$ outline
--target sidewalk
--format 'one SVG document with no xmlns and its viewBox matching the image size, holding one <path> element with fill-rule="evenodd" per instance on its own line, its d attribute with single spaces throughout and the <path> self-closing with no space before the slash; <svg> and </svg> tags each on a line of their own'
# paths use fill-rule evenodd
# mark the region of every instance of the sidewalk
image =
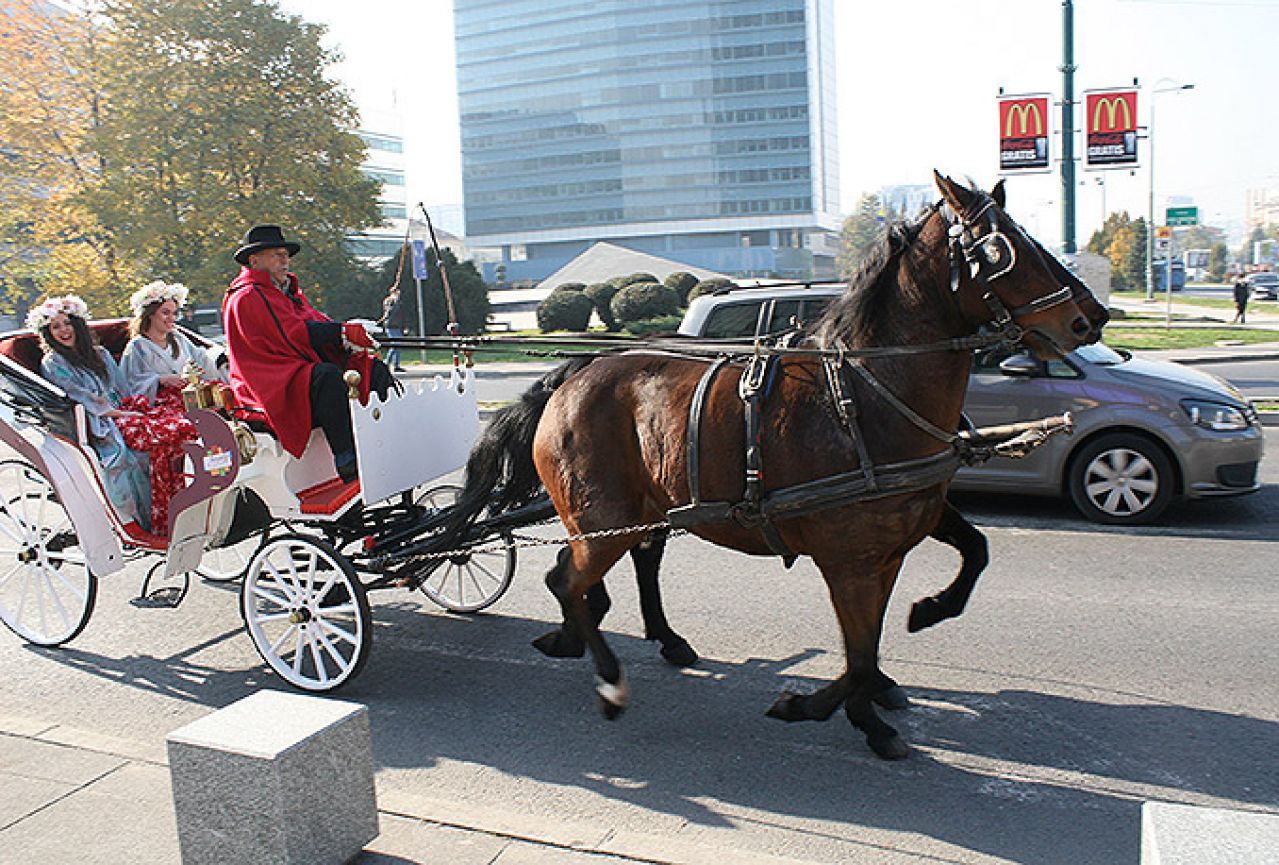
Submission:
<svg viewBox="0 0 1279 865">
<path fill-rule="evenodd" d="M 58 725 L 0 714 L 0 865 L 180 865 L 180 855 L 165 746 L 133 742 Z M 709 865 L 817 865 L 800 860 L 689 843 L 675 838 L 618 830 L 611 826 L 567 821 L 555 822 L 492 809 L 462 808 L 445 800 L 379 790 L 379 836 L 352 862 L 358 865 Z"/>
</svg>

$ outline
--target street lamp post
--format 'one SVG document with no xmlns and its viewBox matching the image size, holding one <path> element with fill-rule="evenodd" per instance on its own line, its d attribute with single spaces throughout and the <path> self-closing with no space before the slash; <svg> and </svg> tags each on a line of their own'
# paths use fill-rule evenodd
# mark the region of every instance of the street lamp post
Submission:
<svg viewBox="0 0 1279 865">
<path fill-rule="evenodd" d="M 1153 264 L 1154 238 L 1155 166 L 1154 129 L 1156 98 L 1159 93 L 1178 92 L 1193 89 L 1195 84 L 1180 84 L 1170 78 L 1161 78 L 1151 90 L 1149 122 L 1147 128 L 1147 138 L 1149 169 L 1149 193 L 1146 250 L 1146 300 L 1153 300 L 1154 288 Z"/>
</svg>

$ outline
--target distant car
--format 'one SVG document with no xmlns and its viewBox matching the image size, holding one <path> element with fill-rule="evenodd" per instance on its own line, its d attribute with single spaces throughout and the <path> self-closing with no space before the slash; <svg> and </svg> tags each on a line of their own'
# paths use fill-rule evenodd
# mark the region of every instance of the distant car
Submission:
<svg viewBox="0 0 1279 865">
<path fill-rule="evenodd" d="M 1245 279 L 1250 291 L 1252 300 L 1274 300 L 1279 299 L 1279 274 L 1267 272 L 1249 274 Z"/>
<path fill-rule="evenodd" d="M 1111 525 L 1154 522 L 1174 499 L 1246 494 L 1259 489 L 1258 470 L 1265 441 L 1256 411 L 1235 387 L 1218 378 L 1179 364 L 1140 359 L 1099 344 L 1079 348 L 1062 360 L 1039 361 L 1022 352 L 996 350 L 976 357 L 963 410 L 977 426 L 992 426 L 1072 412 L 1075 424 L 1074 436 L 1055 436 L 1024 459 L 995 458 L 978 467 L 960 469 L 951 487 L 958 491 L 1067 496 L 1086 518 Z M 830 284 L 726 290 L 693 299 L 678 330 L 684 336 L 747 339 L 783 331 L 795 320 L 810 322 L 844 287 Z"/>
</svg>

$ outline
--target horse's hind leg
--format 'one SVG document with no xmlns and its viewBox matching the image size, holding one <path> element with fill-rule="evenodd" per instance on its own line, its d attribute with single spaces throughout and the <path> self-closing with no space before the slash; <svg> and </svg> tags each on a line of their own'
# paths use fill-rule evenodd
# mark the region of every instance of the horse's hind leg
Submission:
<svg viewBox="0 0 1279 865">
<path fill-rule="evenodd" d="M 584 640 L 569 618 L 565 616 L 560 627 L 533 640 L 532 645 L 548 657 L 565 658 L 579 658 L 584 656 L 586 646 Z M 602 581 L 589 588 L 586 594 L 587 607 L 592 621 L 597 627 L 611 607 L 611 600 Z M 561 559 L 569 555 L 569 550 L 563 549 L 559 555 Z"/>
<path fill-rule="evenodd" d="M 596 672 L 596 689 L 602 713 L 609 720 L 618 717 L 629 703 L 629 688 L 624 679 L 620 664 L 600 632 L 597 623 L 593 619 L 587 598 L 590 586 L 598 585 L 600 576 L 590 581 L 575 564 L 572 552 L 564 549 L 558 557 L 556 565 L 547 573 L 545 580 L 547 586 L 560 603 L 565 623 L 581 636 L 594 661 Z M 621 553 L 620 549 L 601 570 L 606 571 Z"/>
<path fill-rule="evenodd" d="M 989 562 L 988 545 L 984 535 L 969 522 L 947 501 L 942 514 L 930 536 L 955 548 L 961 555 L 961 568 L 952 584 L 937 594 L 917 601 L 912 607 L 908 620 L 908 631 L 914 633 L 962 613 L 980 575 Z"/>
<path fill-rule="evenodd" d="M 672 629 L 665 615 L 660 593 L 659 574 L 667 536 L 665 532 L 659 532 L 632 548 L 630 552 L 636 575 L 646 639 L 659 641 L 661 645 L 661 655 L 669 663 L 678 667 L 689 667 L 697 661 L 698 655 L 685 639 Z"/>
</svg>

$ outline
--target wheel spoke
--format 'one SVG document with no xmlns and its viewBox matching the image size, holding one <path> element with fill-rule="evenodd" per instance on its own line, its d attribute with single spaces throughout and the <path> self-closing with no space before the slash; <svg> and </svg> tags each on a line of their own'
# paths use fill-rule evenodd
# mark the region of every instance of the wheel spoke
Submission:
<svg viewBox="0 0 1279 865">
<path fill-rule="evenodd" d="M 344 671 L 347 666 L 347 661 L 336 648 L 329 639 L 327 635 L 321 629 L 317 629 L 314 635 L 315 638 L 330 656 L 335 663 L 339 672 Z"/>
<path fill-rule="evenodd" d="M 320 648 L 314 635 L 308 632 L 307 635 L 307 643 L 318 678 L 321 684 L 327 683 L 330 678 L 325 664 L 320 652 Z"/>
<path fill-rule="evenodd" d="M 337 626 L 325 619 L 320 619 L 316 621 L 321 627 L 334 634 L 346 642 L 356 646 L 359 641 L 355 634 Z"/>
<path fill-rule="evenodd" d="M 270 592 L 259 582 L 252 587 L 253 596 L 266 600 L 280 608 L 287 610 L 291 605 L 288 600 Z"/>
<path fill-rule="evenodd" d="M 271 654 L 279 656 L 281 648 L 285 643 L 298 629 L 295 624 L 291 623 L 284 631 L 269 647 Z M 258 622 L 262 621 L 259 617 Z"/>
</svg>

